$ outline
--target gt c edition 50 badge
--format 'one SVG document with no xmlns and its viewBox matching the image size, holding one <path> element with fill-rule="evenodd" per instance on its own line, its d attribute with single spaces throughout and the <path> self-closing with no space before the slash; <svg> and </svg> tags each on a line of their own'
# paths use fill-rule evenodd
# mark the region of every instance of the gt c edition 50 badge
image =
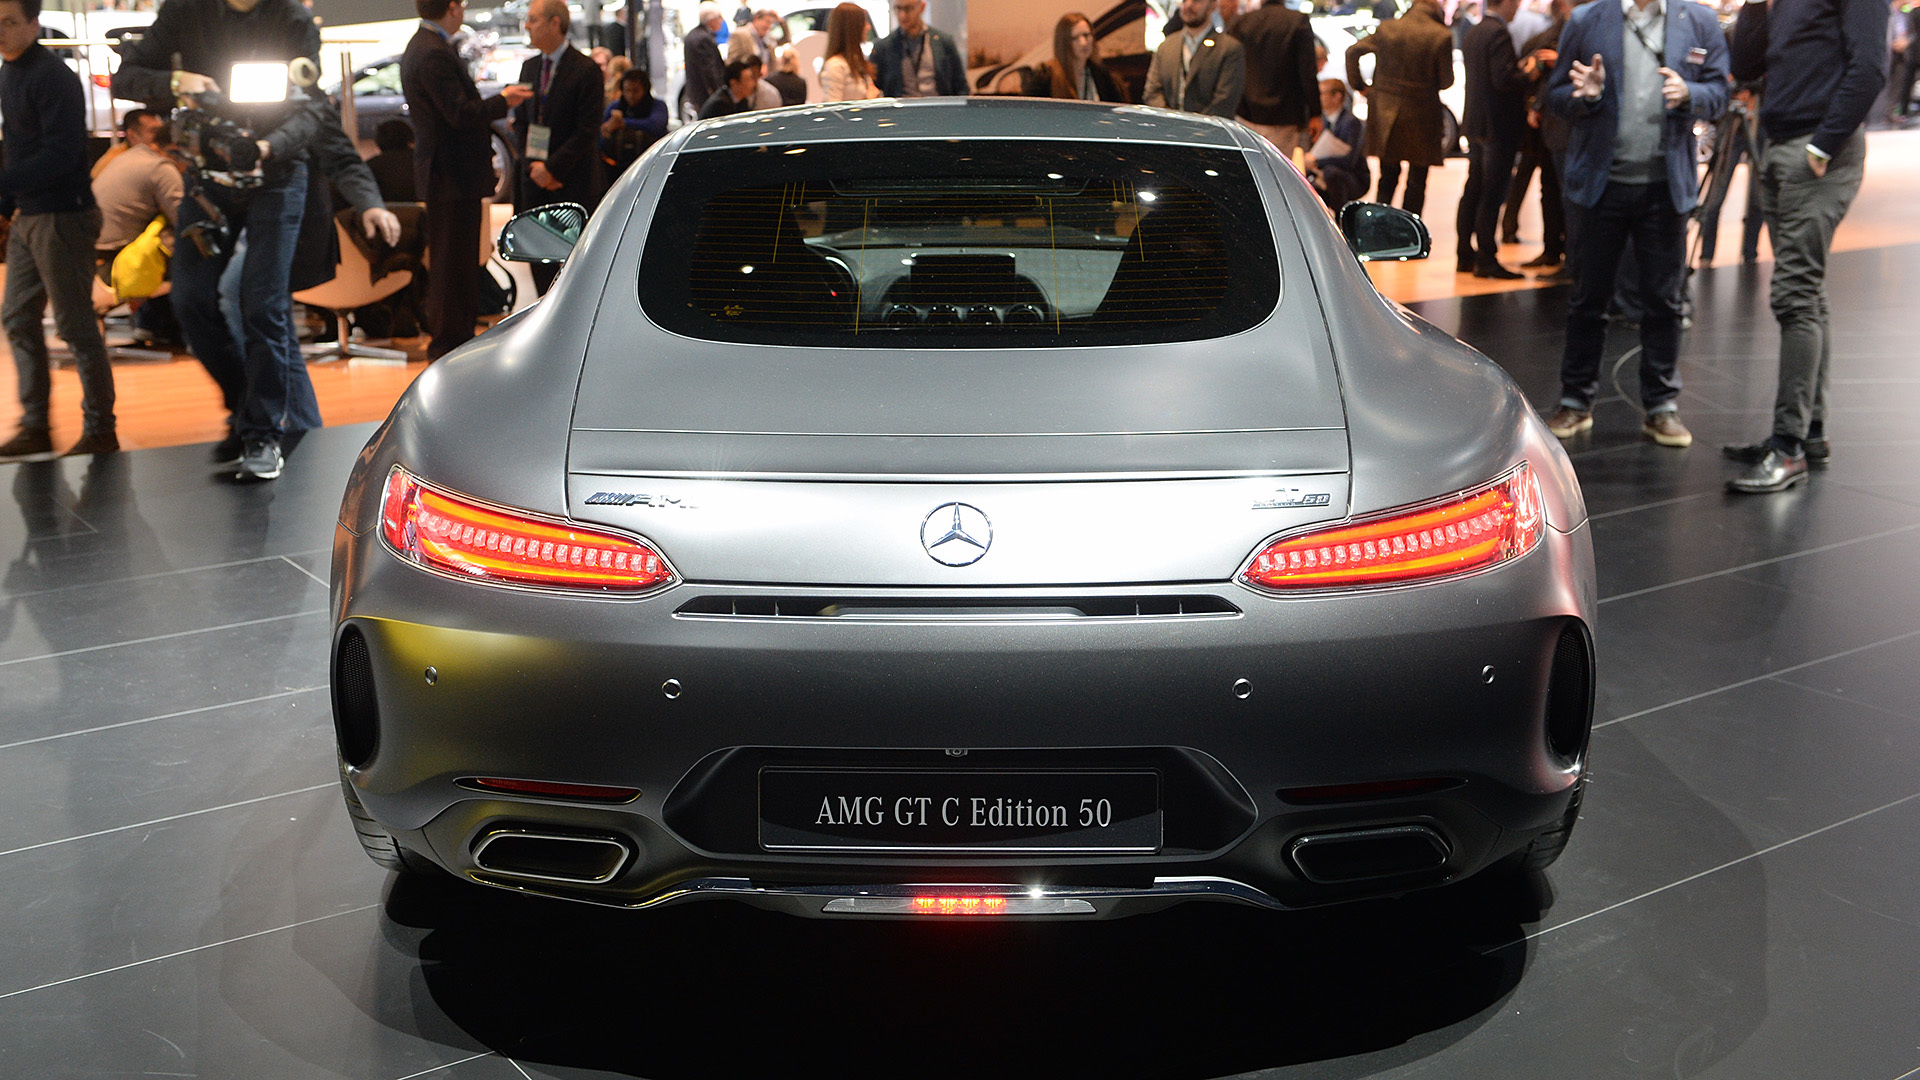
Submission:
<svg viewBox="0 0 1920 1080">
<path fill-rule="evenodd" d="M 948 566 L 965 566 L 977 561 L 986 554 L 992 540 L 991 522 L 981 510 L 968 504 L 953 502 L 936 507 L 924 520 L 921 532 L 922 545 L 932 558 Z"/>
<path fill-rule="evenodd" d="M 1330 494 L 1325 492 L 1308 492 L 1298 488 L 1282 488 L 1276 490 L 1270 497 L 1253 502 L 1253 509 L 1264 509 L 1329 506 L 1330 502 Z"/>
</svg>

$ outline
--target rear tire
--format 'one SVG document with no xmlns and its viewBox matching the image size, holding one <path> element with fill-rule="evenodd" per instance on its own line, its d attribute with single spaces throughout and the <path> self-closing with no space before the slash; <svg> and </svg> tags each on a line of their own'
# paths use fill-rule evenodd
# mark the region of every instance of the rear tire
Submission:
<svg viewBox="0 0 1920 1080">
<path fill-rule="evenodd" d="M 1540 871 L 1550 866 L 1563 854 L 1578 819 L 1584 794 L 1586 780 L 1583 775 L 1576 783 L 1568 807 L 1558 823 L 1537 835 L 1528 846 L 1514 855 L 1514 867 L 1524 871 Z"/>
<path fill-rule="evenodd" d="M 347 775 L 343 761 L 340 766 L 343 800 L 362 848 L 371 860 L 381 867 L 406 875 L 429 875 L 438 869 L 424 858 L 409 851 L 400 845 L 395 837 L 367 811 Z"/>
</svg>

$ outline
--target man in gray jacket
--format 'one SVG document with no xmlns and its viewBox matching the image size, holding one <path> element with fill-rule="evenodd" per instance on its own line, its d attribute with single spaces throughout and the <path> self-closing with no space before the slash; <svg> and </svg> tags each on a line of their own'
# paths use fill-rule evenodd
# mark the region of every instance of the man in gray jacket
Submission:
<svg viewBox="0 0 1920 1080">
<path fill-rule="evenodd" d="M 1237 39 L 1213 28 L 1216 0 L 1181 0 L 1179 11 L 1182 30 L 1166 37 L 1153 55 L 1145 83 L 1143 104 L 1231 118 L 1241 103 L 1246 75 L 1245 49 Z"/>
</svg>

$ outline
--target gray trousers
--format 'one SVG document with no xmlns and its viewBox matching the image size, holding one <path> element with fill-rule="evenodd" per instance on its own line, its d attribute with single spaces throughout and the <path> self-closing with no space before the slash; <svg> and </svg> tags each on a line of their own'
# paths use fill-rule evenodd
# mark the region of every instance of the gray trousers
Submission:
<svg viewBox="0 0 1920 1080">
<path fill-rule="evenodd" d="M 1825 279 L 1828 256 L 1835 231 L 1861 187 L 1866 153 L 1865 130 L 1857 130 L 1834 155 L 1823 177 L 1815 177 L 1807 161 L 1808 136 L 1768 142 L 1762 154 L 1759 179 L 1762 206 L 1774 251 L 1770 304 L 1780 329 L 1781 339 L 1773 434 L 1804 440 L 1813 421 L 1825 422 L 1831 352 L 1830 303 Z"/>
<path fill-rule="evenodd" d="M 8 242 L 4 307 L 0 314 L 12 349 L 22 410 L 22 430 L 49 430 L 50 366 L 42 320 L 50 298 L 58 332 L 74 353 L 82 389 L 85 432 L 114 432 L 115 388 L 102 333 L 92 305 L 92 284 L 95 268 L 94 246 L 102 225 L 102 212 L 96 207 L 83 210 L 16 216 Z"/>
</svg>

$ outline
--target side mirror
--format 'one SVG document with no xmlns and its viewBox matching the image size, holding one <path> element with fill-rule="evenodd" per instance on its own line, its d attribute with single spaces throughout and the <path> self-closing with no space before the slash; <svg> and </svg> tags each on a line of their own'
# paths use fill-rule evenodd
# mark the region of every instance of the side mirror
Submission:
<svg viewBox="0 0 1920 1080">
<path fill-rule="evenodd" d="M 1431 250 L 1431 237 L 1419 217 L 1405 210 L 1370 202 L 1349 202 L 1339 212 L 1339 225 L 1350 247 L 1361 261 L 1403 261 L 1427 258 Z"/>
<path fill-rule="evenodd" d="M 578 241 L 587 219 L 587 212 L 581 205 L 573 203 L 557 203 L 537 207 L 513 216 L 500 231 L 497 244 L 500 255 L 504 260 L 554 266 L 565 261 Z"/>
</svg>

